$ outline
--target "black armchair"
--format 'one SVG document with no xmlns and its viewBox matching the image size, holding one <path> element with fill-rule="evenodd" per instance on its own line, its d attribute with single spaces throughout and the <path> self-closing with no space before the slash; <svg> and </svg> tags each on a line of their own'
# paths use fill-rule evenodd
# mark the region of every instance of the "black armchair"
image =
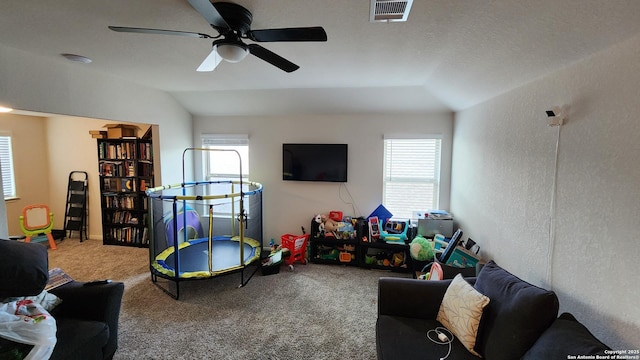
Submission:
<svg viewBox="0 0 640 360">
<path fill-rule="evenodd" d="M 56 320 L 57 331 L 56 335 L 57 341 L 50 359 L 93 359 L 100 360 L 113 358 L 118 346 L 118 323 L 122 298 L 124 290 L 124 284 L 120 282 L 90 286 L 85 286 L 83 282 L 74 281 L 49 291 L 62 299 L 62 303 L 49 312 Z M 0 240 L 0 299 L 11 297 L 32 296 L 40 294 L 48 281 L 48 256 L 46 247 L 35 243 L 25 243 L 8 240 Z"/>
</svg>

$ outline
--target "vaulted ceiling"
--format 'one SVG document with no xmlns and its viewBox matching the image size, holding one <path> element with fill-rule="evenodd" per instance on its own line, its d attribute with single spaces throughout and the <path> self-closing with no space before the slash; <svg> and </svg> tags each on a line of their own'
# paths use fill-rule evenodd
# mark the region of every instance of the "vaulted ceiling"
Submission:
<svg viewBox="0 0 640 360">
<path fill-rule="evenodd" d="M 640 33 L 640 0 L 414 0 L 407 22 L 369 22 L 370 0 L 232 0 L 253 12 L 252 29 L 321 26 L 327 31 L 328 42 L 294 42 L 260 43 L 266 48 L 300 66 L 298 71 L 287 73 L 253 56 L 234 64 L 223 62 L 213 72 L 203 73 L 194 71 L 211 50 L 212 40 L 175 36 L 110 32 L 108 25 L 178 30 L 218 35 L 187 0 L 3 0 L 0 12 L 0 43 L 55 61 L 68 61 L 59 54 L 72 53 L 92 58 L 91 64 L 73 64 L 170 93 L 193 115 L 312 113 L 343 113 L 457 111 L 472 106 L 569 65 Z"/>
</svg>

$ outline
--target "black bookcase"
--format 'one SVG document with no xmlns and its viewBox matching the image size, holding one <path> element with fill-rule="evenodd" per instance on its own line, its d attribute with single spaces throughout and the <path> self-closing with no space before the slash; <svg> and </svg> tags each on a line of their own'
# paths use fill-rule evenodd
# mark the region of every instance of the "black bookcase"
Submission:
<svg viewBox="0 0 640 360">
<path fill-rule="evenodd" d="M 129 139 L 97 139 L 99 166 L 102 219 L 103 244 L 140 247 L 148 247 L 147 213 L 148 201 L 145 192 L 147 188 L 153 187 L 153 162 L 152 141 L 135 138 Z"/>
</svg>

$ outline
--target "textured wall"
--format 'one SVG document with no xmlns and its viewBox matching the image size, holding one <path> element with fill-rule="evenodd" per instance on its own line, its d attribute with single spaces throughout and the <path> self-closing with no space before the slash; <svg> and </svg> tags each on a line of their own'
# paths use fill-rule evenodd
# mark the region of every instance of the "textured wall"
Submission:
<svg viewBox="0 0 640 360">
<path fill-rule="evenodd" d="M 639 255 L 640 213 L 640 141 L 640 104 L 637 99 L 640 82 L 640 37 L 636 37 L 558 72 L 459 113 L 455 116 L 451 207 L 465 233 L 481 245 L 486 258 L 492 258 L 515 274 L 535 284 L 554 289 L 560 297 L 561 311 L 570 311 L 608 345 L 618 349 L 637 348 L 640 341 L 640 309 L 636 301 L 640 297 L 635 266 Z M 555 152 L 558 128 L 547 127 L 544 111 L 555 105 L 570 106 L 568 122 L 561 128 L 557 172 L 557 205 L 555 213 L 551 211 Z M 554 231 L 550 233 L 550 223 L 555 223 Z"/>
</svg>

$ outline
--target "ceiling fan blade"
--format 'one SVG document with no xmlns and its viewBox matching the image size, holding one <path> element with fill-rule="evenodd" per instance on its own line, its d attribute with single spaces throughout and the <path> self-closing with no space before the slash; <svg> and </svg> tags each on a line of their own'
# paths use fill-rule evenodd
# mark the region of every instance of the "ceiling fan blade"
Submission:
<svg viewBox="0 0 640 360">
<path fill-rule="evenodd" d="M 217 52 L 217 45 L 214 45 L 212 50 L 209 55 L 208 55 L 197 69 L 198 72 L 209 72 L 214 70 L 222 60 L 222 59 Z"/>
<path fill-rule="evenodd" d="M 216 28 L 226 29 L 230 29 L 230 27 L 226 21 L 221 15 L 218 11 L 209 0 L 188 0 L 192 7 L 206 19 L 208 23 Z"/>
<path fill-rule="evenodd" d="M 214 38 L 206 34 L 180 31 L 157 29 L 141 28 L 127 27 L 113 26 L 109 26 L 109 30 L 110 29 L 117 32 L 140 33 L 154 34 L 167 35 L 172 35 L 192 37 L 201 38 Z"/>
<path fill-rule="evenodd" d="M 292 72 L 300 68 L 299 66 L 274 53 L 267 49 L 257 44 L 249 44 L 247 46 L 251 54 L 281 69 L 286 72 Z"/>
<path fill-rule="evenodd" d="M 287 28 L 253 30 L 248 34 L 250 39 L 254 41 L 261 42 L 295 41 L 327 41 L 327 35 L 325 31 L 322 27 L 319 26 L 315 27 Z"/>
</svg>

